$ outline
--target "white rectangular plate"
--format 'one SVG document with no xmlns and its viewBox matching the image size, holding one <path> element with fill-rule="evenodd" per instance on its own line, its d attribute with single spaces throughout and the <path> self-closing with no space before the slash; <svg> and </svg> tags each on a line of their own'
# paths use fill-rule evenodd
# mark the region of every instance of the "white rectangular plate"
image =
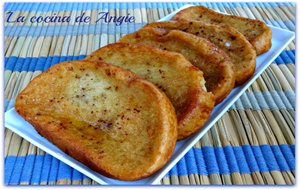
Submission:
<svg viewBox="0 0 300 190">
<path fill-rule="evenodd" d="M 272 41 L 272 48 L 266 53 L 257 57 L 256 67 L 256 71 L 250 80 L 242 86 L 234 88 L 225 100 L 214 108 L 210 118 L 199 132 L 185 140 L 178 142 L 171 158 L 167 164 L 159 171 L 153 175 L 145 179 L 131 182 L 121 181 L 108 178 L 90 169 L 86 166 L 66 154 L 46 139 L 39 135 L 29 122 L 24 120 L 13 108 L 5 113 L 5 126 L 10 129 L 36 146 L 42 149 L 53 156 L 76 169 L 97 182 L 101 184 L 122 185 L 135 185 L 158 184 L 160 181 L 167 173 L 193 146 L 217 121 L 232 105 L 245 91 L 285 48 L 294 38 L 294 32 L 289 31 L 270 26 L 273 32 Z M 169 20 L 176 12 L 192 5 L 186 5 L 160 20 L 161 21 Z"/>
</svg>

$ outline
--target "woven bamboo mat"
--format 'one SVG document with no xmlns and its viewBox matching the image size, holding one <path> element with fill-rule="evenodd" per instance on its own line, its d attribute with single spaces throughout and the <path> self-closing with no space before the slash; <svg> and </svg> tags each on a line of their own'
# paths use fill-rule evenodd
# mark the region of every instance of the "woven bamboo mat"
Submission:
<svg viewBox="0 0 300 190">
<path fill-rule="evenodd" d="M 160 182 L 163 184 L 295 184 L 295 41 L 293 41 L 257 80 L 212 128 Z M 129 14 L 137 16 L 134 24 L 125 24 L 120 27 L 110 24 L 89 24 L 67 23 L 41 24 L 31 23 L 27 20 L 23 23 L 5 23 L 5 82 L 5 111 L 13 107 L 15 97 L 33 78 L 52 65 L 65 60 L 81 59 L 94 50 L 106 44 L 115 42 L 124 34 L 133 32 L 148 22 L 156 21 L 185 4 L 183 3 L 50 3 L 6 3 L 5 12 L 14 11 L 14 18 L 19 15 L 24 15 L 28 17 L 35 15 L 46 15 L 53 12 L 59 15 L 78 15 L 84 12 L 93 18 L 97 17 L 97 11 L 108 11 L 112 15 L 125 15 Z M 95 182 L 82 174 L 29 143 L 6 128 L 5 133 L 5 183 L 10 185 L 23 184 L 96 184 Z M 268 24 L 290 30 L 295 32 L 295 4 L 291 3 L 193 3 L 204 5 L 213 9 L 231 14 L 262 20 Z"/>
</svg>

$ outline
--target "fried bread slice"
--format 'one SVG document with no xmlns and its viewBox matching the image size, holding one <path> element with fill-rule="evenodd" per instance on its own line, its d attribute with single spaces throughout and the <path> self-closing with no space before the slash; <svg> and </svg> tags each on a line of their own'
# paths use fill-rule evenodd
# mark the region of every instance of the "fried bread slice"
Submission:
<svg viewBox="0 0 300 190">
<path fill-rule="evenodd" d="M 227 15 L 216 12 L 210 9 L 203 6 L 193 6 L 182 10 L 177 13 L 171 20 L 181 20 L 179 19 L 194 20 L 201 21 L 216 24 L 225 24 L 235 28 L 244 35 L 251 44 L 252 44 L 256 51 L 257 55 L 259 55 L 267 51 L 271 48 L 272 44 L 272 31 L 265 23 L 261 21 L 232 15 Z"/>
<path fill-rule="evenodd" d="M 233 69 L 235 76 L 235 81 L 236 85 L 242 84 L 248 80 L 253 74 L 255 70 L 256 64 L 256 53 L 253 47 L 249 42 L 242 34 L 232 27 L 222 24 L 223 25 L 218 25 L 206 23 L 199 21 L 194 21 L 181 20 L 177 21 L 154 22 L 145 26 L 148 27 L 161 28 L 169 30 L 179 30 L 193 34 L 207 39 L 216 45 L 227 54 L 230 58 L 233 64 Z"/>
<path fill-rule="evenodd" d="M 178 140 L 184 139 L 198 131 L 204 124 L 209 117 L 214 105 L 214 94 L 206 92 L 205 83 L 202 72 L 183 57 L 181 54 L 173 52 L 161 50 L 153 47 L 140 44 L 118 43 L 113 43 L 99 49 L 94 52 L 85 59 L 89 61 L 103 61 L 123 68 L 131 71 L 143 78 L 151 82 L 164 91 L 174 107 L 177 115 L 178 127 Z"/>
<path fill-rule="evenodd" d="M 73 61 L 58 64 L 52 67 L 32 80 L 29 84 L 17 97 L 15 107 L 17 112 L 35 127 L 38 132 L 56 145 L 66 153 L 98 172 L 106 176 L 122 180 L 135 180 L 147 177 L 162 167 L 170 157 L 174 149 L 177 138 L 177 121 L 174 108 L 164 93 L 151 83 L 130 72 L 115 66 L 101 62 Z"/>
<path fill-rule="evenodd" d="M 206 81 L 205 85 L 208 92 L 212 92 L 216 98 L 216 103 L 218 103 L 224 99 L 230 92 L 234 86 L 235 80 L 231 62 L 227 55 L 223 51 L 219 50 L 216 46 L 207 40 L 188 33 L 177 30 L 170 30 L 160 29 L 149 27 L 145 27 L 134 33 L 126 35 L 120 39 L 120 42 L 136 43 L 148 45 L 159 48 L 165 50 L 172 51 L 180 53 L 188 60 L 203 71 L 205 81 Z"/>
</svg>

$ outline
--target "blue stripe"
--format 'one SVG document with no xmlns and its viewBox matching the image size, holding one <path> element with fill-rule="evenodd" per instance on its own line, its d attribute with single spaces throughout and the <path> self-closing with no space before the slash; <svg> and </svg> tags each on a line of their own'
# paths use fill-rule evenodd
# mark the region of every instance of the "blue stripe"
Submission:
<svg viewBox="0 0 300 190">
<path fill-rule="evenodd" d="M 71 60 L 75 60 L 82 59 L 86 57 L 86 55 L 80 55 L 76 56 L 60 56 L 38 57 L 28 57 L 24 58 L 12 56 L 8 57 L 5 57 L 5 70 L 18 71 L 36 71 L 38 70 L 43 71 L 47 69 L 51 66 L 57 63 L 64 61 Z M 295 50 L 285 50 L 276 58 L 274 64 L 295 64 Z"/>
<path fill-rule="evenodd" d="M 219 166 L 217 163 L 217 161 L 216 156 L 214 152 L 214 148 L 212 147 L 203 147 L 202 150 L 203 155 L 206 166 L 207 172 L 208 170 L 208 174 L 218 174 L 220 173 Z"/>
<path fill-rule="evenodd" d="M 266 164 L 270 171 L 273 171 L 280 170 L 280 168 L 277 162 L 276 161 L 275 157 L 270 146 L 266 145 L 263 145 L 260 147 L 265 160 L 267 160 L 270 162 L 266 162 Z M 284 171 L 286 170 L 281 170 Z M 280 161 L 279 159 L 278 161 Z"/>
<path fill-rule="evenodd" d="M 50 162 L 48 163 L 43 163 L 45 164 L 49 164 L 49 165 L 51 164 L 50 172 L 49 171 L 48 179 L 45 181 L 51 182 L 55 182 L 56 180 L 60 180 L 57 177 L 58 169 L 60 161 L 58 159 L 54 158 L 53 157 L 51 163 Z"/>
<path fill-rule="evenodd" d="M 33 168 L 35 161 L 35 159 L 36 155 L 31 155 L 27 156 L 25 161 L 24 168 L 22 170 L 22 174 L 20 180 L 20 182 L 30 182 L 31 180 L 31 176 L 33 175 L 32 170 L 33 172 Z M 20 168 L 24 165 L 15 165 L 15 168 L 21 167 Z"/>
<path fill-rule="evenodd" d="M 237 146 L 233 147 L 232 147 L 237 163 L 237 164 L 239 168 L 239 172 L 242 173 L 249 173 L 251 172 L 245 156 L 245 153 L 243 151 L 243 147 Z"/>
<path fill-rule="evenodd" d="M 269 25 L 281 28 L 286 29 L 293 31 L 295 31 L 295 24 L 292 22 L 295 20 L 289 20 L 285 21 L 279 20 L 270 20 L 264 19 L 265 23 L 268 25 Z"/>
<path fill-rule="evenodd" d="M 292 146 L 291 149 L 292 154 L 295 158 L 295 146 Z M 291 156 L 291 154 L 287 154 L 289 155 L 285 155 L 287 156 Z M 283 145 L 280 147 L 283 149 Z M 285 150 L 287 148 L 285 147 L 284 147 Z M 283 151 L 284 150 L 282 150 L 282 151 Z"/>
<path fill-rule="evenodd" d="M 270 145 L 252 146 L 248 145 L 238 146 L 212 147 L 193 148 L 178 162 L 176 166 L 171 169 L 167 175 L 168 176 L 176 175 L 183 176 L 194 174 L 204 175 L 219 174 L 225 175 L 237 172 L 244 174 L 249 174 L 253 172 L 287 171 L 295 171 L 295 158 L 293 152 L 296 146 L 284 144 L 282 145 Z M 38 183 L 47 181 L 52 182 L 63 179 L 76 180 L 82 180 L 87 177 L 60 161 L 47 154 L 43 155 L 13 156 L 7 156 L 5 159 L 5 184 L 17 184 L 21 182 Z"/>
<path fill-rule="evenodd" d="M 64 11 L 79 10 L 104 9 L 121 9 L 144 8 L 177 8 L 187 4 L 201 5 L 213 8 L 215 8 L 221 5 L 225 7 L 233 8 L 238 7 L 253 7 L 257 6 L 253 3 L 239 3 L 235 2 L 227 3 L 221 3 L 211 2 L 207 3 L 203 2 L 191 2 L 187 3 L 179 2 L 157 3 L 153 2 L 153 3 L 146 2 L 116 3 L 106 3 L 88 2 L 86 3 L 75 3 L 79 6 L 75 7 L 71 7 L 75 4 L 73 3 L 4 3 L 4 11 L 39 11 L 45 7 L 51 7 L 51 10 L 56 11 Z M 261 3 L 260 6 L 267 7 L 290 6 L 295 6 L 295 3 L 287 2 L 278 3 L 274 2 L 270 2 L 266 3 Z"/>
<path fill-rule="evenodd" d="M 271 148 L 271 149 L 277 162 L 280 169 L 281 170 L 285 171 L 286 169 L 286 171 L 290 170 L 290 167 L 287 162 L 284 156 L 281 151 L 281 148 L 278 146 L 274 147 L 276 146 L 272 147 Z M 291 164 L 291 168 L 294 168 L 293 164 L 292 166 Z M 290 162 L 296 162 L 294 161 L 296 160 L 292 161 Z"/>
<path fill-rule="evenodd" d="M 255 147 L 257 148 L 251 147 L 252 150 L 255 157 L 255 160 L 252 161 L 257 161 L 260 173 L 261 172 L 268 172 L 269 168 L 268 169 L 266 161 L 271 161 L 269 160 L 265 160 L 265 157 L 264 159 L 263 154 L 260 147 Z"/>
<path fill-rule="evenodd" d="M 75 180 L 81 180 L 79 181 L 83 180 L 83 177 L 84 175 L 78 171 L 74 169 L 73 168 L 72 179 Z M 87 178 L 86 175 L 85 178 Z"/>
<path fill-rule="evenodd" d="M 72 175 L 72 168 L 68 165 L 63 162 L 58 162 L 60 163 L 59 165 L 57 179 L 71 179 Z"/>
<path fill-rule="evenodd" d="M 285 50 L 283 51 L 282 51 L 280 55 L 275 59 L 275 63 L 278 64 L 294 63 L 295 63 L 295 50 Z"/>
<path fill-rule="evenodd" d="M 178 174 L 179 176 L 183 176 L 188 174 L 188 172 L 186 164 L 185 157 L 183 158 L 178 162 L 176 166 L 177 168 Z"/>
<path fill-rule="evenodd" d="M 228 165 L 226 156 L 224 151 L 226 151 L 222 148 L 215 148 L 215 152 L 218 164 L 219 165 L 219 169 L 221 174 L 230 174 L 230 169 Z"/>
<path fill-rule="evenodd" d="M 258 163 L 255 158 L 254 153 L 252 150 L 251 146 L 242 146 L 243 151 L 244 155 L 248 155 L 246 156 L 245 156 L 247 164 L 248 162 L 249 170 L 252 171 L 258 171 L 260 170 L 258 164 Z"/>
<path fill-rule="evenodd" d="M 223 148 L 224 150 L 225 155 L 227 162 L 229 168 L 231 173 L 238 172 L 240 172 L 239 169 L 237 162 L 237 160 L 235 156 L 236 156 L 233 150 L 233 147 L 231 146 L 227 146 Z M 242 163 L 245 164 L 247 163 Z"/>
<path fill-rule="evenodd" d="M 41 180 L 41 175 L 43 163 L 45 156 L 39 155 L 38 154 L 35 158 L 33 170 L 34 172 L 32 174 L 31 179 L 31 183 L 34 184 L 39 184 Z"/>
<path fill-rule="evenodd" d="M 195 162 L 191 156 L 186 156 L 166 175 L 169 176 L 175 175 L 184 176 L 194 174 L 204 175 L 219 174 L 225 175 L 230 174 L 236 172 L 243 174 L 249 174 L 253 172 L 287 171 L 295 171 L 295 160 L 294 155 L 290 154 L 291 150 L 296 146 L 292 145 L 271 145 L 253 146 L 245 145 L 243 146 L 210 147 L 194 148 L 191 151 L 195 154 L 196 162 L 197 166 L 193 166 L 193 169 L 188 168 L 188 170 L 184 169 L 185 165 L 184 163 L 190 163 Z M 278 150 L 282 147 L 285 147 L 285 150 Z M 286 164 L 290 161 L 290 167 Z M 218 161 L 218 166 L 216 163 L 216 157 Z M 203 158 L 205 154 L 208 155 Z"/>
<path fill-rule="evenodd" d="M 185 156 L 184 159 L 185 157 L 186 166 L 187 170 L 191 173 L 197 173 L 197 165 L 195 155 L 193 151 L 189 151 Z"/>
<path fill-rule="evenodd" d="M 197 169 L 197 172 L 194 173 L 199 173 L 199 175 L 208 175 L 208 173 L 205 162 L 204 157 L 202 151 L 202 149 L 196 148 L 192 148 L 189 152 L 193 151 L 193 152 L 195 156 L 197 168 L 195 170 Z"/>
<path fill-rule="evenodd" d="M 70 36 L 82 35 L 111 34 L 109 35 L 121 34 L 125 34 L 132 33 L 146 25 L 148 23 L 124 23 L 118 26 L 115 25 L 115 23 L 100 23 L 94 24 L 93 20 L 91 24 L 79 25 L 62 25 L 40 26 L 34 26 L 24 25 L 20 26 L 16 25 L 12 26 L 4 26 L 4 35 L 7 37 L 11 37 L 30 36 L 34 37 L 47 36 L 61 36 L 72 35 Z M 274 21 L 266 20 L 265 22 L 270 25 L 293 31 L 295 31 L 295 25 L 290 21 L 277 21 L 279 20 Z"/>
<path fill-rule="evenodd" d="M 4 166 L 4 174 L 5 172 L 4 178 L 4 182 L 5 184 L 9 184 L 10 179 L 12 175 L 13 169 L 14 171 L 15 164 L 17 159 L 25 159 L 25 157 L 8 156 L 7 156 L 5 159 Z"/>
<path fill-rule="evenodd" d="M 23 36 L 47 36 L 70 35 L 84 35 L 104 33 L 107 34 L 116 34 L 114 33 L 124 34 L 131 33 L 145 25 L 147 23 L 138 23 L 122 24 L 122 26 L 115 26 L 115 24 L 99 24 L 93 24 L 96 21 L 91 21 L 92 24 L 85 25 L 68 25 L 46 26 L 29 26 L 25 25 L 21 26 L 5 26 L 4 32 L 6 37 Z M 176 9 L 182 6 L 187 3 L 105 3 L 101 4 L 97 3 L 77 3 L 73 4 L 69 3 L 56 3 L 46 4 L 40 3 L 32 5 L 33 4 L 28 3 L 23 6 L 17 5 L 12 6 L 9 2 L 7 6 L 5 6 L 8 10 L 12 10 L 12 12 L 14 8 L 28 9 L 32 11 L 31 9 L 41 10 L 45 9 L 53 11 L 56 11 L 57 8 L 61 8 L 71 10 L 75 10 L 78 8 L 85 10 L 90 7 L 91 8 L 111 8 L 118 7 L 131 8 L 137 6 L 143 6 L 151 8 L 155 8 L 159 7 L 164 8 L 172 8 Z M 253 6 L 262 7 L 266 7 L 274 5 L 279 6 L 279 4 L 273 3 L 220 3 L 222 4 L 214 3 L 192 3 L 195 4 L 201 4 L 209 7 L 216 8 L 220 8 L 221 11 L 226 11 L 223 7 Z M 294 20 L 280 21 L 282 20 L 270 20 L 266 19 L 265 22 L 271 25 L 295 31 L 295 25 Z M 290 3 L 285 4 L 288 5 L 294 5 L 296 4 Z"/>
<path fill-rule="evenodd" d="M 113 34 L 111 35 L 120 34 L 125 34 L 132 33 L 144 26 L 147 23 L 132 23 L 124 24 L 117 26 L 113 23 L 97 23 L 99 24 L 77 25 L 64 25 L 52 26 L 54 25 L 48 26 L 30 26 L 26 25 L 20 26 L 4 26 L 4 33 L 6 37 L 23 36 L 31 36 L 35 37 L 46 36 L 65 36 L 69 35 L 74 36 L 78 35 L 103 34 Z"/>
<path fill-rule="evenodd" d="M 14 164 L 16 167 L 14 167 L 13 171 L 12 169 L 12 174 L 9 183 L 12 184 L 19 184 L 19 179 L 20 181 L 22 170 L 23 172 L 23 167 L 18 167 L 16 166 L 24 166 L 25 160 L 29 159 L 28 158 L 24 159 L 26 158 L 24 157 L 20 159 L 16 159 Z M 32 157 L 33 156 L 29 157 L 32 158 Z"/>
<path fill-rule="evenodd" d="M 174 167 L 170 170 L 166 176 L 178 175 L 177 167 L 176 166 Z"/>
<path fill-rule="evenodd" d="M 253 7 L 257 6 L 253 3 L 235 3 L 237 2 L 229 3 L 211 3 L 197 2 L 181 3 L 179 2 L 173 3 L 170 2 L 158 3 L 138 2 L 124 3 L 104 3 L 90 2 L 86 3 L 75 3 L 79 6 L 73 7 L 74 3 L 4 3 L 4 11 L 39 11 L 45 7 L 51 7 L 51 10 L 56 11 L 84 10 L 99 9 L 121 9 L 144 8 L 177 8 L 187 4 L 201 5 L 214 8 L 220 6 L 220 4 L 225 7 L 231 7 L 229 8 L 240 7 Z M 290 6 L 295 6 L 295 3 L 284 2 L 282 3 L 269 2 L 267 3 L 261 3 L 260 6 L 267 7 Z"/>
<path fill-rule="evenodd" d="M 230 109 L 231 110 L 235 110 L 250 109 L 257 110 L 268 109 L 275 110 L 282 109 L 295 110 L 295 107 L 296 95 L 294 91 L 278 91 L 270 90 L 272 91 L 260 92 L 245 92 L 234 104 Z"/>
<path fill-rule="evenodd" d="M 43 167 L 42 169 L 40 181 L 43 182 L 47 182 L 48 180 L 48 178 L 50 174 L 51 165 L 52 159 L 56 159 L 55 158 L 48 154 L 45 154 L 44 157 L 43 163 L 46 163 L 42 165 L 44 166 Z"/>
</svg>

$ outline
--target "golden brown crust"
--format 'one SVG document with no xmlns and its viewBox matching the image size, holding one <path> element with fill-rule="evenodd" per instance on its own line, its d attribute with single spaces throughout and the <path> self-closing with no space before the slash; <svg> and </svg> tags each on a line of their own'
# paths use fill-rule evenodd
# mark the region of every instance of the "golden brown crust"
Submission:
<svg viewBox="0 0 300 190">
<path fill-rule="evenodd" d="M 199 98 L 192 99 L 188 108 L 187 106 L 182 115 L 186 118 L 183 121 L 180 117 L 178 120 L 181 120 L 180 125 L 178 125 L 178 140 L 181 140 L 186 138 L 194 134 L 200 130 L 208 119 L 214 106 L 214 101 L 211 100 L 214 98 L 213 94 L 204 92 L 205 91 L 194 91 L 194 94 L 198 94 L 195 96 L 196 95 L 192 95 Z"/>
<path fill-rule="evenodd" d="M 162 49 L 176 52 L 180 53 L 188 60 L 194 65 L 201 69 L 203 72 L 206 83 L 205 85 L 208 92 L 212 92 L 216 98 L 216 103 L 218 103 L 224 99 L 230 92 L 234 86 L 235 80 L 231 62 L 227 55 L 223 51 L 219 50 L 216 46 L 207 40 L 203 38 L 177 30 L 171 30 L 171 31 L 149 27 L 145 27 L 134 33 L 126 35 L 120 39 L 120 42 L 134 43 L 138 43 L 153 46 Z"/>
<path fill-rule="evenodd" d="M 132 73 L 115 66 L 109 65 L 101 62 L 73 61 L 57 64 L 35 78 L 17 97 L 15 107 L 17 112 L 33 125 L 39 133 L 48 139 L 68 154 L 103 175 L 122 180 L 135 180 L 147 177 L 162 167 L 169 159 L 174 149 L 177 137 L 177 120 L 173 106 L 162 92 L 152 84 Z"/>
<path fill-rule="evenodd" d="M 182 10 L 177 13 L 171 20 L 179 20 L 183 19 L 190 20 L 194 20 L 206 22 L 216 24 L 226 24 L 235 28 L 245 36 L 248 40 L 254 47 L 256 51 L 257 55 L 259 55 L 267 51 L 271 48 L 272 32 L 270 28 L 266 24 L 261 21 L 242 17 L 231 15 L 227 15 L 216 12 L 208 8 L 201 6 L 193 6 Z"/>
<path fill-rule="evenodd" d="M 140 44 L 118 43 L 110 44 L 97 50 L 87 57 L 86 60 L 91 61 L 97 61 L 102 60 L 106 62 L 123 68 L 131 71 L 137 74 L 143 78 L 151 82 L 164 91 L 174 106 L 177 114 L 178 124 L 178 140 L 185 138 L 199 130 L 204 124 L 209 117 L 210 113 L 214 106 L 214 96 L 210 93 L 206 92 L 205 87 L 203 90 L 204 80 L 203 75 L 201 71 L 184 58 L 181 54 L 160 49 Z"/>
<path fill-rule="evenodd" d="M 190 33 L 197 36 L 205 38 L 216 45 L 227 54 L 230 58 L 233 64 L 233 69 L 235 76 L 235 84 L 238 85 L 242 84 L 248 80 L 253 74 L 255 70 L 256 64 L 256 53 L 253 47 L 243 35 L 235 29 L 227 25 L 221 25 L 210 24 L 199 21 L 192 21 L 181 19 L 183 20 L 176 21 L 156 22 L 146 25 L 146 27 L 162 28 L 169 30 L 179 30 Z"/>
<path fill-rule="evenodd" d="M 255 48 L 257 55 L 263 54 L 264 53 L 268 51 L 272 46 L 272 31 L 268 26 L 263 23 L 261 27 L 263 28 L 264 32 L 255 38 L 249 40 L 250 42 Z"/>
</svg>

